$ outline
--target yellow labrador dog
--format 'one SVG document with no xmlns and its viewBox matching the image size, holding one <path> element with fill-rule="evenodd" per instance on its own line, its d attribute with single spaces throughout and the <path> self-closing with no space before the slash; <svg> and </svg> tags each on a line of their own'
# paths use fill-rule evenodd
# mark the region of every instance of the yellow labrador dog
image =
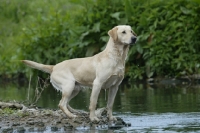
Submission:
<svg viewBox="0 0 200 133">
<path fill-rule="evenodd" d="M 55 65 L 46 65 L 27 60 L 22 60 L 22 62 L 31 67 L 51 74 L 50 76 L 50 80 L 53 86 L 58 90 L 62 91 L 62 98 L 59 104 L 60 109 L 69 117 L 73 118 L 77 116 L 72 113 L 73 109 L 68 105 L 69 101 L 75 96 L 77 95 L 82 85 L 83 86 L 88 86 L 92 87 L 92 91 L 90 99 L 90 104 L 89 108 L 90 112 L 90 117 L 89 115 L 91 121 L 99 121 L 95 113 L 96 106 L 98 98 L 101 88 L 109 89 L 107 105 L 107 112 L 109 120 L 114 121 L 116 120 L 112 113 L 113 104 L 118 88 L 124 77 L 125 62 L 130 45 L 134 44 L 136 41 L 136 35 L 129 25 L 119 25 L 108 31 L 108 34 L 110 37 L 106 47 L 103 51 L 91 57 L 66 60 L 62 62 Z"/>
</svg>

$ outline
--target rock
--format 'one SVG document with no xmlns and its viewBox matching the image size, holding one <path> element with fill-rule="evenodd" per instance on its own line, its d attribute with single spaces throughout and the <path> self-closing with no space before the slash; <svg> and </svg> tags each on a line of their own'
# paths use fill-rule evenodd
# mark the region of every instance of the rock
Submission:
<svg viewBox="0 0 200 133">
<path fill-rule="evenodd" d="M 51 127 L 51 131 L 53 132 L 58 131 L 58 127 Z"/>
<path fill-rule="evenodd" d="M 80 124 L 84 121 L 80 121 L 80 118 L 79 120 L 77 119 L 73 121 L 76 123 Z"/>
<path fill-rule="evenodd" d="M 62 119 L 61 122 L 63 124 L 67 124 L 68 123 L 68 119 Z"/>
<path fill-rule="evenodd" d="M 12 126 L 19 126 L 21 124 L 19 123 L 13 123 Z"/>
<path fill-rule="evenodd" d="M 101 117 L 104 112 L 106 111 L 107 113 L 107 109 L 105 108 L 100 108 L 96 110 L 95 113 L 97 117 Z"/>
<path fill-rule="evenodd" d="M 36 123 L 33 121 L 29 121 L 25 123 L 28 125 L 34 125 Z"/>
<path fill-rule="evenodd" d="M 34 118 L 28 118 L 27 121 L 34 121 Z"/>
<path fill-rule="evenodd" d="M 30 132 L 34 132 L 34 128 L 32 127 L 27 130 Z"/>
<path fill-rule="evenodd" d="M 126 127 L 130 127 L 131 125 L 131 123 L 126 123 L 125 125 Z"/>
<path fill-rule="evenodd" d="M 122 121 L 117 121 L 116 120 L 115 125 L 123 125 Z"/>
<path fill-rule="evenodd" d="M 2 133 L 12 133 L 13 132 L 13 128 L 9 127 L 5 127 L 3 128 L 2 129 Z"/>
<path fill-rule="evenodd" d="M 24 127 L 18 127 L 17 129 L 17 133 L 24 133 L 26 130 L 25 131 Z"/>
<path fill-rule="evenodd" d="M 55 123 L 59 124 L 61 123 L 61 122 L 60 120 Z"/>
<path fill-rule="evenodd" d="M 89 129 L 94 127 L 97 128 L 108 128 L 112 129 L 124 127 L 132 125 L 129 123 L 125 123 L 121 118 L 117 118 L 117 122 L 109 122 L 107 115 L 107 109 L 105 108 L 101 108 L 96 110 L 95 112 L 98 116 L 100 120 L 99 122 L 91 122 L 89 118 L 89 114 L 86 112 L 79 111 L 76 118 L 72 119 L 67 118 L 65 114 L 60 110 L 48 110 L 44 109 L 26 108 L 28 109 L 20 110 L 20 116 L 19 113 L 15 113 L 11 114 L 11 113 L 7 114 L 4 112 L 1 113 L 2 110 L 0 110 L 0 132 L 42 132 L 46 130 L 46 127 L 50 127 L 52 132 L 60 131 L 63 127 L 65 131 L 72 131 L 72 128 L 79 128 L 79 127 L 84 129 L 86 127 Z M 21 115 L 23 114 L 29 114 L 27 115 Z M 27 129 L 29 130 L 25 130 L 25 128 Z"/>
<path fill-rule="evenodd" d="M 37 131 L 40 132 L 42 132 L 46 130 L 46 127 L 38 127 Z"/>
<path fill-rule="evenodd" d="M 72 125 L 68 124 L 64 126 L 64 130 L 67 131 L 71 131 L 73 127 Z"/>
<path fill-rule="evenodd" d="M 46 125 L 42 122 L 35 122 L 36 126 L 43 127 Z"/>
</svg>

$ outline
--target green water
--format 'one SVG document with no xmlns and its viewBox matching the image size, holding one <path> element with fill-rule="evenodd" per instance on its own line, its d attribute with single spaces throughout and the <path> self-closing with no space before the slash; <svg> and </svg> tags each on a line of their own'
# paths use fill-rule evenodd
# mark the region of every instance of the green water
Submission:
<svg viewBox="0 0 200 133">
<path fill-rule="evenodd" d="M 198 85 L 193 86 L 189 85 L 184 85 L 180 84 L 175 86 L 171 84 L 163 85 L 151 85 L 132 83 L 130 86 L 125 83 L 121 85 L 116 97 L 113 110 L 115 115 L 123 118 L 127 122 L 131 123 L 131 127 L 124 128 L 117 130 L 111 131 L 114 132 L 155 132 L 196 132 L 200 132 L 200 86 Z M 7 101 L 32 101 L 34 98 L 36 87 L 34 84 L 29 87 L 28 83 L 21 84 L 17 83 L 1 83 L 0 90 L 0 100 Z M 57 106 L 61 97 L 61 93 L 56 91 L 51 85 L 49 87 L 44 89 L 38 102 L 37 106 L 44 108 L 58 109 Z M 84 89 L 69 103 L 73 108 L 88 111 L 89 100 L 91 89 Z M 98 108 L 104 107 L 106 106 L 107 96 L 106 96 L 108 91 L 102 90 L 99 97 L 98 104 Z M 88 129 L 82 128 L 81 127 L 76 129 L 78 131 L 87 132 Z M 97 131 L 101 131 L 101 129 L 96 129 Z M 106 129 L 102 131 L 110 131 Z"/>
</svg>

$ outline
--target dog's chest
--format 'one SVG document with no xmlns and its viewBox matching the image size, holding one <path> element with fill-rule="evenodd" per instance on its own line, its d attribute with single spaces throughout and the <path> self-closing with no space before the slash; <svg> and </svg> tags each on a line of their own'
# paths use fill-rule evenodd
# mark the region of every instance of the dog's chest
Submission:
<svg viewBox="0 0 200 133">
<path fill-rule="evenodd" d="M 108 88 L 115 85 L 119 85 L 124 77 L 124 67 L 120 66 L 122 67 L 117 66 L 115 68 L 114 66 L 114 71 L 113 72 L 110 76 L 106 81 L 103 86 L 103 88 Z"/>
<path fill-rule="evenodd" d="M 124 66 L 122 65 L 117 65 L 114 69 L 113 74 L 111 75 L 116 75 L 120 77 L 122 76 L 123 78 L 124 74 Z"/>
<path fill-rule="evenodd" d="M 104 89 L 110 88 L 111 86 L 118 85 L 120 84 L 123 78 L 123 76 L 115 75 L 111 75 L 106 81 L 103 86 Z"/>
</svg>

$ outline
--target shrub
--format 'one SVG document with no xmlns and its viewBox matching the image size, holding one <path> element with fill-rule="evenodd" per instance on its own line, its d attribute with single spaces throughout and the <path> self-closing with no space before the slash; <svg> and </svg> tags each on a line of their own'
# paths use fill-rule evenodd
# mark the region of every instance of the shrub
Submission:
<svg viewBox="0 0 200 133">
<path fill-rule="evenodd" d="M 200 25 L 198 21 L 199 17 L 200 5 L 196 3 L 182 0 L 180 1 L 171 1 L 163 3 L 161 2 L 154 3 L 147 6 L 143 5 L 134 9 L 140 14 L 134 15 L 131 19 L 130 17 L 131 22 L 135 22 L 131 25 L 137 25 L 136 28 L 138 34 L 139 34 L 137 46 L 132 48 L 130 52 L 128 66 L 130 70 L 128 74 L 132 79 L 146 75 L 146 77 L 159 76 L 167 76 L 176 77 L 185 75 L 189 75 L 199 73 L 200 61 L 200 55 L 198 54 L 200 50 Z M 132 63 L 133 61 L 139 66 L 141 70 L 139 72 Z"/>
<path fill-rule="evenodd" d="M 199 49 L 200 35 L 200 25 L 198 22 L 199 18 L 200 6 L 199 2 L 185 0 L 171 1 L 150 0 L 146 1 L 142 0 L 138 1 L 124 0 L 126 1 L 114 0 L 99 0 L 95 1 L 91 0 L 83 1 L 85 0 L 72 0 L 67 2 L 63 1 L 56 2 L 52 1 L 48 3 L 44 1 L 27 2 L 28 7 L 26 8 L 29 20 L 23 30 L 23 35 L 13 36 L 16 45 L 15 46 L 17 51 L 15 56 L 12 57 L 15 59 L 27 59 L 32 60 L 46 64 L 55 64 L 63 60 L 73 58 L 89 56 L 93 55 L 103 50 L 108 38 L 107 31 L 113 27 L 120 24 L 129 24 L 138 35 L 138 40 L 136 45 L 131 47 L 129 53 L 128 60 L 126 64 L 126 75 L 130 80 L 148 78 L 158 76 L 164 76 L 175 77 L 199 73 L 200 61 Z M 6 65 L 10 67 L 10 72 L 13 73 L 21 72 L 25 73 L 29 68 L 24 69 L 25 67 L 21 65 L 15 72 L 16 68 L 8 64 Z M 3 63 L 10 59 L 2 55 Z M 43 8 L 39 6 L 49 4 Z M 36 13 L 32 11 L 37 7 Z M 5 69 L 0 68 L 1 73 Z"/>
</svg>

